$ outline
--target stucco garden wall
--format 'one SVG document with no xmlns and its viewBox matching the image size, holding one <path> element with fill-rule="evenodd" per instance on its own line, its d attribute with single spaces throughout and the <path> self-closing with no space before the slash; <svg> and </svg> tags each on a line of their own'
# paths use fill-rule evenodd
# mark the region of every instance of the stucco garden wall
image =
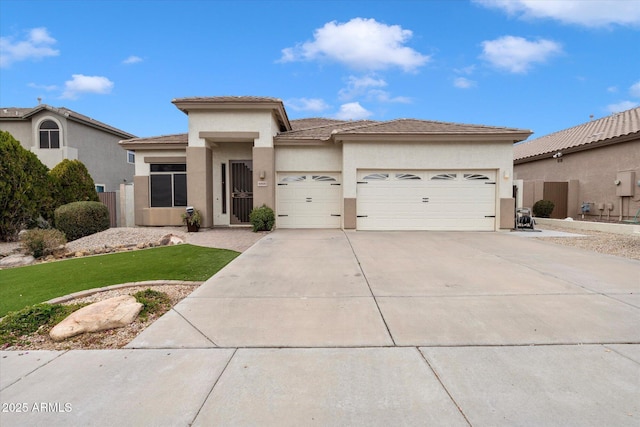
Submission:
<svg viewBox="0 0 640 427">
<path fill-rule="evenodd" d="M 573 180 L 579 181 L 573 194 L 569 194 L 569 200 L 577 201 L 579 205 L 585 202 L 594 203 L 591 207 L 591 215 L 599 216 L 598 203 L 613 204 L 614 209 L 609 213 L 613 217 L 620 217 L 620 198 L 616 194 L 616 187 L 615 182 L 618 172 L 625 171 L 635 171 L 635 177 L 634 196 L 624 198 L 624 204 L 622 212 L 625 217 L 633 216 L 640 207 L 640 187 L 636 184 L 640 177 L 640 140 L 626 142 L 578 152 L 564 154 L 559 162 L 550 154 L 547 158 L 532 162 L 514 165 L 514 173 L 517 179 L 529 181 L 566 182 Z M 569 206 L 569 212 L 573 210 L 579 212 L 579 206 Z M 604 214 L 606 218 L 606 209 Z"/>
</svg>

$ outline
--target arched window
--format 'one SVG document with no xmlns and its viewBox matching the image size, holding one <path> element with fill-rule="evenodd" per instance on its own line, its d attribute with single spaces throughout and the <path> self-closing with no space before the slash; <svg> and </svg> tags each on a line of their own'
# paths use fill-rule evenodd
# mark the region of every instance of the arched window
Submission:
<svg viewBox="0 0 640 427">
<path fill-rule="evenodd" d="M 50 120 L 45 120 L 40 124 L 39 133 L 39 137 L 40 141 L 39 145 L 41 149 L 56 149 L 60 148 L 60 131 L 58 125 L 54 121 Z"/>
</svg>

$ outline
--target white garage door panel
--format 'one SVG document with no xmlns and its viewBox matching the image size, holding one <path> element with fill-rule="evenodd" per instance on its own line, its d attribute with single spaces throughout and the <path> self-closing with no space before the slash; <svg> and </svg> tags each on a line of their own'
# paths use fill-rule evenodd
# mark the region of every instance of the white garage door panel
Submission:
<svg viewBox="0 0 640 427">
<path fill-rule="evenodd" d="M 495 173 L 491 171 L 451 171 L 447 172 L 429 171 L 419 171 L 410 173 L 393 171 L 364 171 L 358 174 L 359 181 L 357 193 L 357 228 L 363 230 L 495 230 L 495 208 L 496 198 Z"/>
<path fill-rule="evenodd" d="M 287 174 L 281 173 L 278 178 L 277 195 L 276 226 L 280 228 L 339 228 L 341 224 L 341 188 L 339 175 L 318 173 L 310 174 Z"/>
</svg>

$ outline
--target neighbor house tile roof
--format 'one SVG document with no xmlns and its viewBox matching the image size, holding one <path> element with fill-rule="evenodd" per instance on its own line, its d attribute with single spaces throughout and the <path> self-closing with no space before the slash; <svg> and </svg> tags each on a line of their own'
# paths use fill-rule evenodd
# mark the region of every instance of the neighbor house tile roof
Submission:
<svg viewBox="0 0 640 427">
<path fill-rule="evenodd" d="M 635 136 L 640 138 L 640 107 L 631 109 L 560 131 L 535 139 L 518 144 L 514 146 L 514 161 L 523 161 L 566 150 L 577 150 L 594 148 L 614 142 L 618 139 L 624 141 Z"/>
<path fill-rule="evenodd" d="M 0 107 L 0 120 L 26 120 L 41 111 L 45 110 L 53 112 L 75 121 L 81 122 L 89 126 L 95 127 L 122 137 L 131 138 L 136 136 L 134 135 L 74 111 L 64 107 L 53 107 L 46 104 L 41 104 L 36 107 L 30 108 Z"/>
</svg>

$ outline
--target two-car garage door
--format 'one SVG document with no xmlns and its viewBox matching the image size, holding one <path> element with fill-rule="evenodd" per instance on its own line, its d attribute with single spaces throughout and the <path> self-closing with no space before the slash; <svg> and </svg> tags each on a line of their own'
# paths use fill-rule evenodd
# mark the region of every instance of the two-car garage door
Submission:
<svg viewBox="0 0 640 427">
<path fill-rule="evenodd" d="M 359 171 L 357 189 L 357 230 L 460 230 L 493 231 L 495 227 L 496 187 L 494 171 L 455 170 L 449 171 Z"/>
<path fill-rule="evenodd" d="M 357 175 L 356 226 L 357 230 L 460 230 L 491 231 L 495 230 L 496 202 L 496 192 L 495 171 L 478 170 L 408 171 L 380 170 L 360 170 Z M 276 194 L 276 226 L 280 228 L 340 228 L 342 224 L 342 204 L 343 199 L 340 173 L 279 173 Z"/>
</svg>

